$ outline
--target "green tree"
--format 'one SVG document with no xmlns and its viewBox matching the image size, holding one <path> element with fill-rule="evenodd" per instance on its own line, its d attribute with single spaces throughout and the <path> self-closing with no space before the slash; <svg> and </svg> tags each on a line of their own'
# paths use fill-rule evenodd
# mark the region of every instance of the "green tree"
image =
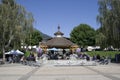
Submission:
<svg viewBox="0 0 120 80">
<path fill-rule="evenodd" d="M 34 30 L 33 24 L 34 20 L 32 14 L 30 13 L 29 12 L 27 16 L 26 17 L 26 21 L 25 19 L 26 23 L 24 28 L 23 26 L 22 34 L 23 32 L 22 39 L 22 43 L 27 46 L 31 45 L 31 40 L 32 34 Z M 25 35 L 24 36 L 24 34 L 25 34 Z"/>
<path fill-rule="evenodd" d="M 71 31 L 70 36 L 70 38 L 72 41 L 80 46 L 85 46 L 83 47 L 87 46 L 91 46 L 95 45 L 95 30 L 88 25 L 86 24 L 81 24 L 76 27 L 73 27 L 75 28 Z"/>
<path fill-rule="evenodd" d="M 120 0 L 100 0 L 98 1 L 99 9 L 99 15 L 97 17 L 97 21 L 100 23 L 101 31 L 106 37 L 106 44 L 109 46 L 113 45 L 115 47 L 119 48 L 120 46 Z"/>
<path fill-rule="evenodd" d="M 29 39 L 26 39 L 26 44 L 33 46 L 35 45 L 39 45 L 39 43 L 42 39 L 42 37 L 40 31 L 39 31 L 35 29 L 34 29 L 32 33 L 30 33 L 31 37 L 30 41 Z"/>
<path fill-rule="evenodd" d="M 107 47 L 106 44 L 106 36 L 103 35 L 103 33 L 100 33 L 100 32 L 96 34 L 95 39 L 95 44 L 99 46 L 101 46 L 101 48 L 103 48 Z"/>
<path fill-rule="evenodd" d="M 1 0 L 0 3 L 0 29 L 1 27 L 0 32 L 0 47 L 3 54 L 3 61 L 5 61 L 5 54 L 4 54 L 6 50 L 10 47 L 12 47 L 13 48 L 18 46 L 19 48 L 22 40 L 23 42 L 23 40 L 27 38 L 22 36 L 25 35 L 26 37 L 26 33 L 28 29 L 28 26 L 32 26 L 32 19 L 30 17 L 28 13 L 22 6 L 17 4 L 15 1 L 16 0 Z M 30 22 L 31 24 L 29 24 Z"/>
</svg>

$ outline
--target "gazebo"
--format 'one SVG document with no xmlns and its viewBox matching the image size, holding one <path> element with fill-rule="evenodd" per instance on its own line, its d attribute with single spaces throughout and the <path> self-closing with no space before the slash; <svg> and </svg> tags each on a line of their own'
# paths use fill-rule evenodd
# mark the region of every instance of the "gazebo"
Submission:
<svg viewBox="0 0 120 80">
<path fill-rule="evenodd" d="M 40 45 L 42 46 L 41 49 L 43 47 L 43 49 L 50 48 L 56 48 L 67 49 L 71 49 L 72 51 L 79 47 L 79 46 L 75 44 L 68 39 L 62 36 L 65 34 L 60 31 L 60 26 L 58 26 L 58 31 L 54 33 L 55 37 L 54 37 L 46 42 L 47 43 L 44 43 L 44 45 Z M 44 46 L 45 45 L 45 47 Z"/>
</svg>

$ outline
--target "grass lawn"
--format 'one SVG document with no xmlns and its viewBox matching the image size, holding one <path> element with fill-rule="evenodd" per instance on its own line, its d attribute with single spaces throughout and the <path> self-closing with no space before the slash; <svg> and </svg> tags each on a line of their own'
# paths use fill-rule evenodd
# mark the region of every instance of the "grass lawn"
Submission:
<svg viewBox="0 0 120 80">
<path fill-rule="evenodd" d="M 94 55 L 100 54 L 98 55 L 102 56 L 111 56 L 112 60 L 113 59 L 115 58 L 115 54 L 116 54 L 120 53 L 120 51 L 91 51 L 86 53 L 88 54 L 92 57 Z"/>
</svg>

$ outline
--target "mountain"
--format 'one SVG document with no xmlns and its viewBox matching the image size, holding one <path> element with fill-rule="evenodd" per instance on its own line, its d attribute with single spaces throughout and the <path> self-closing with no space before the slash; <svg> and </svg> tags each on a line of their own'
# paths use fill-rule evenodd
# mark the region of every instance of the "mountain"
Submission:
<svg viewBox="0 0 120 80">
<path fill-rule="evenodd" d="M 41 32 L 40 32 L 43 39 L 45 41 L 51 38 L 52 38 L 52 37 L 48 35 Z"/>
</svg>

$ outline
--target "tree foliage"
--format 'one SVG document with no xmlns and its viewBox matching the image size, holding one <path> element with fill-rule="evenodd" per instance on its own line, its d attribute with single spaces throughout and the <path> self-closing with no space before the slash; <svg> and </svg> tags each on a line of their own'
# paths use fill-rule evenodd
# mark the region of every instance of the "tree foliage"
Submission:
<svg viewBox="0 0 120 80">
<path fill-rule="evenodd" d="M 34 46 L 35 45 L 39 45 L 39 43 L 42 39 L 42 37 L 40 31 L 39 31 L 35 29 L 34 29 L 32 33 L 31 31 L 30 35 L 29 33 L 30 37 L 29 39 L 26 39 L 25 43 L 28 45 Z"/>
<path fill-rule="evenodd" d="M 15 2 L 15 0 L 0 0 L 0 29 L 1 27 L 0 32 L 0 47 L 3 54 L 3 60 L 5 60 L 5 54 L 4 54 L 7 49 L 12 48 L 12 49 L 15 48 L 20 48 L 21 44 L 21 42 L 25 43 L 26 45 L 25 41 L 27 40 L 30 40 L 31 39 L 31 35 L 28 39 L 29 34 L 30 36 L 31 34 L 32 33 L 34 28 L 33 27 L 33 22 L 34 20 L 32 14 L 26 11 L 25 8 Z"/>
<path fill-rule="evenodd" d="M 99 15 L 97 16 L 97 20 L 100 24 L 101 25 L 100 28 L 101 33 L 106 37 L 106 46 L 111 46 L 111 45 L 118 48 L 120 47 L 120 0 L 100 0 L 98 1 L 99 9 Z"/>
<path fill-rule="evenodd" d="M 96 31 L 95 39 L 95 43 L 97 46 L 101 46 L 101 48 L 107 47 L 106 44 L 106 36 L 104 36 L 104 34 L 100 32 L 98 32 Z"/>
<path fill-rule="evenodd" d="M 70 38 L 72 41 L 80 46 L 85 46 L 83 47 L 88 46 L 96 45 L 95 44 L 95 30 L 88 25 L 86 24 L 81 24 L 76 27 L 74 27 L 74 28 L 71 32 L 70 34 Z"/>
</svg>

